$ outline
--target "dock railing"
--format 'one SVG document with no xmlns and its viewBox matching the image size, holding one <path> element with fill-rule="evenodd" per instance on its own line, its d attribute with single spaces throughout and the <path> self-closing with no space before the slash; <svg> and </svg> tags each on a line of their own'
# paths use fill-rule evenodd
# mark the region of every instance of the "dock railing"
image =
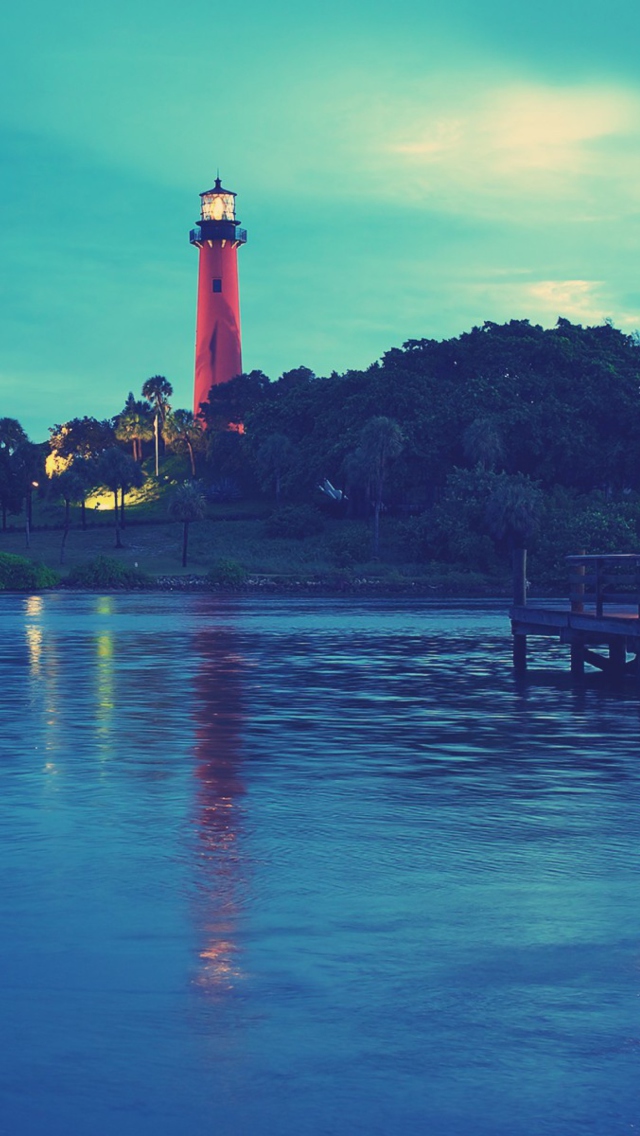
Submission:
<svg viewBox="0 0 640 1136">
<path fill-rule="evenodd" d="M 578 612 L 595 611 L 596 616 L 602 617 L 605 605 L 634 606 L 640 616 L 640 553 L 632 554 L 585 555 L 571 555 L 566 558 L 569 565 L 571 612 Z"/>
</svg>

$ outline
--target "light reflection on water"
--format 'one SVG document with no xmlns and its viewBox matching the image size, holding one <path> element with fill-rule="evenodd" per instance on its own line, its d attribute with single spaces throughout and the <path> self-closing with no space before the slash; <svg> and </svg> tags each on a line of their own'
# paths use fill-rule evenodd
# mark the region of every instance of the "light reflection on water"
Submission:
<svg viewBox="0 0 640 1136">
<path fill-rule="evenodd" d="M 68 596 L 0 597 L 0 677 L 3 709 L 0 830 L 2 860 L 0 974 L 2 997 L 0 1094 L 7 1133 L 139 1136 L 177 1134 L 308 1136 L 426 1132 L 437 1136 L 629 1133 L 637 1123 L 640 1023 L 638 696 L 570 685 L 564 648 L 542 643 L 530 682 L 517 684 L 511 675 L 508 625 L 500 605 L 244 599 L 197 596 Z"/>
</svg>

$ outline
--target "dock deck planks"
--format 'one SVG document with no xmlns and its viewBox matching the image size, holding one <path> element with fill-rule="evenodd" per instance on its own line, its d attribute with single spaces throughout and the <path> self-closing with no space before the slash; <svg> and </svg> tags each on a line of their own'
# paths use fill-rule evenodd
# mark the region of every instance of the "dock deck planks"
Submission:
<svg viewBox="0 0 640 1136">
<path fill-rule="evenodd" d="M 521 602 L 523 588 L 521 580 L 514 580 L 514 595 L 516 600 L 510 610 L 513 644 L 514 667 L 518 673 L 525 673 L 527 668 L 527 638 L 531 636 L 554 637 L 571 648 L 571 671 L 575 676 L 583 675 L 585 664 L 596 667 L 616 682 L 630 677 L 640 681 L 640 554 L 609 554 L 605 556 L 572 556 L 567 558 L 572 572 L 570 599 L 567 603 L 546 606 Z M 593 651 L 594 647 L 607 649 L 607 655 Z M 625 590 L 620 594 L 621 584 Z"/>
</svg>

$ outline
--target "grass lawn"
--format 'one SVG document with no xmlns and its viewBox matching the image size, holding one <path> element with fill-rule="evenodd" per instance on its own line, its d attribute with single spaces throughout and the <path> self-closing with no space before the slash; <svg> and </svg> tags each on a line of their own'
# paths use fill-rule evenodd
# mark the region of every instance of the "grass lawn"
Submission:
<svg viewBox="0 0 640 1136">
<path fill-rule="evenodd" d="M 270 574 L 285 574 L 330 569 L 332 565 L 321 538 L 308 538 L 304 541 L 288 540 L 266 540 L 260 536 L 262 521 L 253 521 L 208 519 L 190 525 L 188 563 L 186 568 L 181 567 L 183 524 L 167 522 L 129 524 L 121 532 L 123 550 L 115 549 L 115 530 L 110 524 L 100 523 L 84 531 L 78 526 L 70 530 L 65 544 L 64 565 L 60 566 L 60 553 L 63 533 L 61 529 L 37 529 L 30 534 L 30 548 L 26 548 L 25 531 L 10 531 L 0 535 L 0 551 L 14 553 L 43 563 L 64 575 L 71 566 L 88 561 L 98 555 L 113 556 L 152 575 L 205 574 L 219 559 L 233 559 L 249 571 Z"/>
<path fill-rule="evenodd" d="M 0 550 L 41 562 L 64 577 L 70 569 L 100 555 L 117 558 L 125 565 L 138 568 L 150 576 L 205 575 L 220 560 L 235 561 L 250 574 L 293 578 L 320 576 L 335 578 L 337 574 L 376 579 L 392 587 L 414 581 L 444 594 L 487 594 L 496 588 L 480 574 L 437 563 L 410 564 L 403 563 L 397 538 L 398 521 L 387 517 L 382 526 L 381 560 L 371 560 L 371 532 L 363 522 L 326 517 L 323 532 L 303 539 L 270 539 L 264 536 L 264 519 L 272 512 L 273 504 L 263 498 L 223 504 L 210 504 L 205 520 L 190 524 L 187 568 L 181 567 L 183 524 L 167 520 L 169 498 L 186 473 L 172 468 L 157 480 L 149 476 L 143 488 L 126 496 L 125 527 L 121 531 L 122 549 L 116 550 L 112 494 L 94 494 L 86 504 L 87 529 L 82 530 L 80 507 L 71 507 L 71 526 L 65 543 L 63 564 L 60 559 L 63 534 L 64 505 L 53 497 L 33 499 L 33 526 L 27 548 L 24 517 L 10 517 L 10 530 L 0 533 Z"/>
<path fill-rule="evenodd" d="M 348 521 L 328 521 L 325 533 L 302 540 L 267 539 L 261 535 L 262 522 L 254 520 L 207 520 L 190 525 L 188 566 L 182 569 L 182 524 L 166 522 L 131 524 L 122 531 L 123 550 L 115 550 L 114 529 L 105 523 L 84 531 L 78 527 L 70 531 L 66 543 L 64 564 L 60 566 L 61 529 L 37 530 L 31 534 L 31 547 L 27 550 L 24 531 L 12 531 L 0 534 L 0 552 L 9 552 L 44 563 L 64 577 L 72 566 L 84 563 L 100 555 L 118 558 L 124 564 L 137 567 L 152 577 L 204 575 L 220 560 L 235 561 L 251 574 L 279 577 L 308 578 L 316 575 L 333 581 L 345 572 L 336 561 L 332 541 L 338 534 L 342 536 L 352 523 Z M 469 596 L 509 594 L 510 579 L 490 580 L 480 574 L 437 564 L 414 565 L 364 560 L 353 563 L 348 571 L 355 577 L 381 581 L 380 586 L 403 590 L 412 581 L 430 594 Z"/>
</svg>

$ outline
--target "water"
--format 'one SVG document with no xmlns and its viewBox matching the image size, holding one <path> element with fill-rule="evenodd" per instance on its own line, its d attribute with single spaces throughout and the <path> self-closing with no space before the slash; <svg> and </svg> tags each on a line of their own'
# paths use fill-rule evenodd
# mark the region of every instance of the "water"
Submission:
<svg viewBox="0 0 640 1136">
<path fill-rule="evenodd" d="M 511 675 L 508 624 L 501 606 L 167 595 L 95 596 L 0 596 L 1 763 L 0 1132 L 18 1136 L 329 1136 L 419 1134 L 434 1136 L 616 1136 L 640 1130 L 639 700 L 636 695 L 570 687 L 565 649 L 548 643 L 537 648 L 538 668 L 522 686 Z"/>
</svg>

